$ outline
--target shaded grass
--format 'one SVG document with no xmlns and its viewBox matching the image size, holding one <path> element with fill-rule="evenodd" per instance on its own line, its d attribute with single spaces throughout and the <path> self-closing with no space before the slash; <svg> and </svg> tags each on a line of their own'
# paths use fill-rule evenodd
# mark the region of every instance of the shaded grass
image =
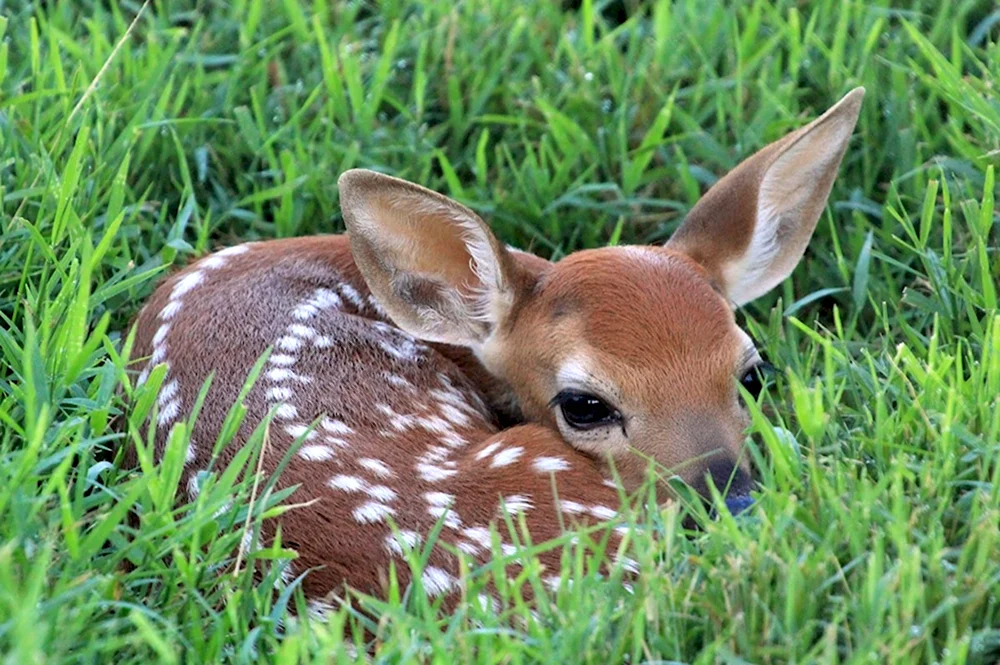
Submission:
<svg viewBox="0 0 1000 665">
<path fill-rule="evenodd" d="M 483 0 L 461 3 L 152 2 L 111 59 L 141 4 L 57 1 L 1 4 L 0 96 L 0 655 L 9 662 L 173 662 L 353 660 L 341 647 L 342 630 L 365 625 L 377 635 L 383 662 L 994 662 L 1000 655 L 1000 264 L 994 168 L 1000 160 L 1000 15 L 989 2 L 672 2 L 560 5 Z M 196 503 L 174 506 L 186 430 L 178 429 L 166 460 L 135 475 L 121 471 L 105 452 L 127 439 L 142 445 L 159 378 L 135 391 L 125 382 L 126 324 L 166 270 L 212 248 L 242 240 L 340 231 L 336 176 L 353 165 L 375 168 L 423 183 L 479 210 L 505 240 L 550 257 L 610 242 L 662 242 L 712 181 L 754 150 L 816 115 L 856 84 L 869 89 L 857 132 L 806 258 L 790 280 L 740 315 L 782 374 L 754 413 L 753 450 L 762 479 L 761 504 L 748 519 L 705 520 L 697 534 L 680 527 L 693 505 L 640 514 L 630 548 L 642 571 L 632 590 L 596 574 L 588 549 L 603 553 L 600 541 L 569 552 L 563 574 L 575 584 L 542 601 L 535 619 L 511 588 L 499 615 L 472 602 L 445 616 L 419 594 L 358 603 L 381 617 L 374 624 L 357 609 L 340 612 L 327 624 L 286 620 L 297 586 L 277 582 L 288 553 L 276 547 L 252 557 L 267 577 L 258 587 L 249 573 L 227 574 L 249 513 L 252 526 L 300 498 L 265 490 L 248 512 L 249 487 L 238 472 L 254 466 L 264 431 L 230 467 L 206 474 Z M 468 582 L 472 599 L 488 570 Z M 537 587 L 540 576 L 529 565 L 524 577 Z M 138 405 L 126 413 L 120 390 Z"/>
</svg>

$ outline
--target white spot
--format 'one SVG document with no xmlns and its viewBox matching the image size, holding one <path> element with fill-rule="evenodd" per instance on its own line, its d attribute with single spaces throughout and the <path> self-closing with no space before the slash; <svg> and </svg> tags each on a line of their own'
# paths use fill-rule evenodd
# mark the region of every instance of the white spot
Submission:
<svg viewBox="0 0 1000 665">
<path fill-rule="evenodd" d="M 194 439 L 189 438 L 188 442 L 188 446 L 185 455 L 185 464 L 189 464 L 195 460 L 197 453 L 197 449 Z"/>
<path fill-rule="evenodd" d="M 304 459 L 311 461 L 326 461 L 334 458 L 336 454 L 332 448 L 326 445 L 320 444 L 303 445 L 298 451 L 298 455 Z"/>
<path fill-rule="evenodd" d="M 562 457 L 548 456 L 539 456 L 532 461 L 532 466 L 536 472 L 543 473 L 551 473 L 568 470 L 570 467 L 569 463 Z"/>
<path fill-rule="evenodd" d="M 380 460 L 372 458 L 362 458 L 358 460 L 359 465 L 360 465 L 375 475 L 381 478 L 393 477 L 393 473 L 389 467 L 383 462 Z"/>
<path fill-rule="evenodd" d="M 475 456 L 475 460 L 482 460 L 489 456 L 502 445 L 502 441 L 497 441 L 488 445 L 478 452 Z"/>
<path fill-rule="evenodd" d="M 450 454 L 450 448 L 443 446 L 435 446 L 431 445 L 425 453 L 420 456 L 420 461 L 426 463 L 444 462 L 447 465 L 455 466 L 453 461 L 447 461 L 447 459 Z"/>
<path fill-rule="evenodd" d="M 419 545 L 422 540 L 421 536 L 417 532 L 406 530 L 402 530 L 397 534 L 390 534 L 385 537 L 385 547 L 390 553 L 402 556 L 408 551 Z"/>
<path fill-rule="evenodd" d="M 281 569 L 279 575 L 281 582 L 286 585 L 291 583 L 295 577 L 295 572 L 294 568 L 290 562 L 285 562 Z"/>
<path fill-rule="evenodd" d="M 491 535 L 489 530 L 483 527 L 467 527 L 462 530 L 462 534 L 468 539 L 487 549 L 491 547 L 492 541 Z"/>
<path fill-rule="evenodd" d="M 336 447 L 343 448 L 349 448 L 350 444 L 346 441 L 342 439 L 330 436 L 325 436 L 324 440 L 329 444 Z"/>
<path fill-rule="evenodd" d="M 606 479 L 602 481 L 603 485 L 612 489 L 618 489 L 618 486 L 614 480 L 608 479 Z"/>
<path fill-rule="evenodd" d="M 321 426 L 324 430 L 333 434 L 348 434 L 353 433 L 353 429 L 348 426 L 343 422 L 339 420 L 327 418 L 323 418 L 321 422 Z"/>
<path fill-rule="evenodd" d="M 294 364 L 297 359 L 295 356 L 286 354 L 274 354 L 269 357 L 269 363 L 280 366 L 289 366 Z"/>
<path fill-rule="evenodd" d="M 527 511 L 533 507 L 533 503 L 530 498 L 523 495 L 512 495 L 505 498 L 503 504 L 502 504 L 508 514 L 515 514 Z"/>
<path fill-rule="evenodd" d="M 596 518 L 607 521 L 617 517 L 617 511 L 603 505 L 595 505 L 590 507 L 590 514 Z"/>
<path fill-rule="evenodd" d="M 425 493 L 424 497 L 428 504 L 435 506 L 449 506 L 454 502 L 455 496 L 447 493 L 434 491 Z"/>
<path fill-rule="evenodd" d="M 424 429 L 443 435 L 453 432 L 451 424 L 436 415 L 431 415 L 418 419 L 418 424 Z"/>
<path fill-rule="evenodd" d="M 355 520 L 362 524 L 371 524 L 381 522 L 387 517 L 395 514 L 395 510 L 389 506 L 372 501 L 363 504 L 354 509 L 352 513 Z"/>
<path fill-rule="evenodd" d="M 390 488 L 384 485 L 368 486 L 364 491 L 366 494 L 375 499 L 384 503 L 388 503 L 395 500 L 397 496 L 396 492 Z"/>
<path fill-rule="evenodd" d="M 398 344 L 394 344 L 389 340 L 381 340 L 377 343 L 381 349 L 398 361 L 406 363 L 411 363 L 417 360 L 420 354 L 420 348 L 414 343 L 407 339 L 402 339 Z"/>
<path fill-rule="evenodd" d="M 328 486 L 334 489 L 349 492 L 358 492 L 363 490 L 367 487 L 367 483 L 363 479 L 359 477 L 340 474 L 331 478 L 328 482 Z"/>
<path fill-rule="evenodd" d="M 203 281 L 203 273 L 197 270 L 188 274 L 178 281 L 172 289 L 170 299 L 174 300 L 178 299 L 197 286 Z"/>
<path fill-rule="evenodd" d="M 216 254 L 202 259 L 199 263 L 199 268 L 217 269 L 222 267 L 226 262 L 225 257 Z"/>
<path fill-rule="evenodd" d="M 140 387 L 145 384 L 148 379 L 150 372 L 149 367 L 143 369 L 139 376 L 138 375 L 136 386 Z"/>
<path fill-rule="evenodd" d="M 440 402 L 444 402 L 452 405 L 458 408 L 471 412 L 476 412 L 461 393 L 450 386 L 447 376 L 439 373 L 439 379 L 448 386 L 448 390 L 442 390 L 434 389 L 429 392 L 430 396 Z"/>
<path fill-rule="evenodd" d="M 298 351 L 301 347 L 303 343 L 300 338 L 291 335 L 287 335 L 280 338 L 277 342 L 277 346 L 282 349 L 288 351 Z"/>
<path fill-rule="evenodd" d="M 482 610 L 487 611 L 491 611 L 495 614 L 500 611 L 500 602 L 495 598 L 486 594 L 478 594 L 477 600 Z"/>
<path fill-rule="evenodd" d="M 559 590 L 562 584 L 562 579 L 560 575 L 551 575 L 543 578 L 543 582 L 547 588 L 551 591 L 555 592 Z"/>
<path fill-rule="evenodd" d="M 284 428 L 286 433 L 296 439 L 304 435 L 306 441 L 316 438 L 316 431 L 310 431 L 308 427 L 303 425 L 289 425 Z"/>
<path fill-rule="evenodd" d="M 417 416 L 409 415 L 396 414 L 389 409 L 390 415 L 390 426 L 397 431 L 403 431 L 414 427 L 418 420 Z"/>
<path fill-rule="evenodd" d="M 369 305 L 376 313 L 378 315 L 384 318 L 387 318 L 387 314 L 383 308 L 379 304 L 373 295 L 369 295 L 367 300 Z"/>
<path fill-rule="evenodd" d="M 424 571 L 421 577 L 425 592 L 429 596 L 436 596 L 448 593 L 456 584 L 457 580 L 444 570 L 434 566 L 427 566 Z"/>
<path fill-rule="evenodd" d="M 161 426 L 173 420 L 179 413 L 181 404 L 179 399 L 175 398 L 166 404 L 159 412 L 157 419 L 158 426 Z"/>
<path fill-rule="evenodd" d="M 310 338 L 316 335 L 315 330 L 307 326 L 300 324 L 292 324 L 288 326 L 288 331 L 293 335 L 304 338 Z"/>
<path fill-rule="evenodd" d="M 509 465 L 521 457 L 524 449 L 518 445 L 510 448 L 499 451 L 493 458 L 491 462 L 491 467 L 500 467 Z"/>
<path fill-rule="evenodd" d="M 244 532 L 242 539 L 242 547 L 244 551 L 248 552 L 252 552 L 260 549 L 259 542 L 255 547 L 254 540 L 254 534 L 250 529 Z"/>
<path fill-rule="evenodd" d="M 161 345 L 165 340 L 170 328 L 170 323 L 165 323 L 159 326 L 159 327 L 154 335 L 152 342 L 154 346 Z"/>
<path fill-rule="evenodd" d="M 318 311 L 317 307 L 310 303 L 305 303 L 295 307 L 292 313 L 293 318 L 300 320 L 306 320 L 312 316 Z"/>
<path fill-rule="evenodd" d="M 178 391 L 179 386 L 178 382 L 175 378 L 162 388 L 158 398 L 158 401 L 161 406 L 172 400 Z"/>
<path fill-rule="evenodd" d="M 273 381 L 283 381 L 294 376 L 294 373 L 290 370 L 283 368 L 277 367 L 269 370 L 266 374 L 267 377 Z"/>
<path fill-rule="evenodd" d="M 443 523 L 445 527 L 455 530 L 461 528 L 462 524 L 459 515 L 453 510 L 444 506 L 430 506 L 427 513 L 436 520 L 443 518 Z"/>
<path fill-rule="evenodd" d="M 192 501 L 196 500 L 200 493 L 200 484 L 197 472 L 192 472 L 189 477 L 187 483 L 187 491 L 189 496 Z"/>
<path fill-rule="evenodd" d="M 249 251 L 249 243 L 245 243 L 243 244 L 225 248 L 215 253 L 215 256 L 226 257 L 239 255 Z"/>
<path fill-rule="evenodd" d="M 182 301 L 178 300 L 171 300 L 164 306 L 159 315 L 159 319 L 166 321 L 171 319 L 182 309 Z"/>
<path fill-rule="evenodd" d="M 448 478 L 457 474 L 457 470 L 448 469 L 425 463 L 418 463 L 417 470 L 423 480 L 430 482 L 436 482 Z"/>
<path fill-rule="evenodd" d="M 638 563 L 635 559 L 625 556 L 616 557 L 616 562 L 626 571 L 634 574 L 639 572 L 640 568 Z"/>
<path fill-rule="evenodd" d="M 278 406 L 275 412 L 276 417 L 285 420 L 292 420 L 298 417 L 298 411 L 296 407 L 290 404 L 285 403 Z"/>
<path fill-rule="evenodd" d="M 341 294 L 342 295 L 359 309 L 364 308 L 364 303 L 359 294 L 353 287 L 346 283 L 341 283 L 338 288 Z"/>
<path fill-rule="evenodd" d="M 330 307 L 340 307 L 342 300 L 334 291 L 328 289 L 320 288 L 315 291 L 312 298 L 311 303 L 317 307 L 324 309 Z"/>
<path fill-rule="evenodd" d="M 333 341 L 330 337 L 326 336 L 318 336 L 311 341 L 313 345 L 318 348 L 328 348 L 333 345 Z"/>
<path fill-rule="evenodd" d="M 467 440 L 463 437 L 454 433 L 450 432 L 440 436 L 440 441 L 450 448 L 454 449 L 462 447 L 467 444 Z"/>
<path fill-rule="evenodd" d="M 468 416 L 455 407 L 449 404 L 440 404 L 440 411 L 445 418 L 452 423 L 458 426 L 466 426 L 471 422 Z"/>
<path fill-rule="evenodd" d="M 149 363 L 151 366 L 155 366 L 159 364 L 165 360 L 166 356 L 166 346 L 158 346 L 153 348 Z"/>
<path fill-rule="evenodd" d="M 312 599 L 307 602 L 307 610 L 310 617 L 315 620 L 320 621 L 324 620 L 327 615 L 335 609 L 334 605 L 322 599 Z"/>
<path fill-rule="evenodd" d="M 560 500 L 560 508 L 562 512 L 573 514 L 578 514 L 585 513 L 587 510 L 583 504 L 569 500 Z"/>
<path fill-rule="evenodd" d="M 384 372 L 382 375 L 387 382 L 398 387 L 409 388 L 413 387 L 412 383 L 400 375 L 388 372 Z"/>
<path fill-rule="evenodd" d="M 282 401 L 290 399 L 294 392 L 289 388 L 282 386 L 275 386 L 270 388 L 266 391 L 265 396 L 269 401 Z"/>
<path fill-rule="evenodd" d="M 474 557 L 478 556 L 482 551 L 478 545 L 469 541 L 462 540 L 455 544 L 456 548 L 467 555 Z"/>
</svg>

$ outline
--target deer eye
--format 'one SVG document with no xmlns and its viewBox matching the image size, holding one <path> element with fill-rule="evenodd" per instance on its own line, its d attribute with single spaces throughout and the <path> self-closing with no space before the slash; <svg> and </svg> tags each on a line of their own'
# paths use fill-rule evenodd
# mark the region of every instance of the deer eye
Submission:
<svg viewBox="0 0 1000 665">
<path fill-rule="evenodd" d="M 563 418 L 569 426 L 581 430 L 587 430 L 620 422 L 621 418 L 620 413 L 600 398 L 590 394 L 571 391 L 562 391 L 553 399 L 551 404 L 560 408 Z"/>
<path fill-rule="evenodd" d="M 746 370 L 740 378 L 740 384 L 756 399 L 762 391 L 767 377 L 775 371 L 774 366 L 767 362 L 761 362 L 756 365 Z"/>
</svg>

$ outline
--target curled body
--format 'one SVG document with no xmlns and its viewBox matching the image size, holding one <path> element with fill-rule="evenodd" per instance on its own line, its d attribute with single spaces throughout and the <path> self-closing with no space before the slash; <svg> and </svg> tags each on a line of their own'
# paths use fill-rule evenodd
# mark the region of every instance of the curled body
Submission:
<svg viewBox="0 0 1000 665">
<path fill-rule="evenodd" d="M 463 348 L 424 343 L 392 325 L 368 289 L 352 259 L 348 236 L 327 236 L 242 244 L 206 256 L 164 281 L 137 318 L 135 355 L 167 366 L 154 422 L 158 455 L 162 455 L 171 427 L 188 416 L 206 379 L 217 376 L 193 428 L 182 483 L 191 501 L 198 496 L 197 474 L 211 463 L 212 447 L 251 367 L 271 348 L 261 376 L 243 401 L 248 412 L 233 442 L 222 450 L 214 468 L 223 468 L 269 413 L 272 418 L 263 472 L 271 474 L 289 447 L 299 441 L 299 449 L 281 476 L 281 487 L 299 485 L 292 501 L 312 501 L 283 515 L 283 545 L 299 553 L 286 576 L 308 570 L 304 590 L 318 611 L 329 606 L 345 585 L 378 596 L 388 582 L 389 561 L 395 559 L 402 584 L 409 582 L 404 551 L 421 543 L 439 518 L 445 523 L 438 540 L 465 554 L 471 563 L 489 560 L 497 547 L 509 553 L 512 543 L 491 540 L 490 524 L 522 513 L 537 543 L 560 535 L 558 510 L 565 525 L 613 518 L 619 497 L 612 482 L 606 484 L 594 459 L 570 449 L 548 429 L 534 424 L 498 430 L 496 409 L 489 407 L 489 376 L 476 383 L 478 362 Z M 457 591 L 459 559 L 444 546 L 434 549 L 423 579 L 424 590 L 435 595 Z M 546 553 L 554 578 L 558 578 L 558 552 Z M 265 543 L 273 534 L 273 525 L 265 525 Z M 146 381 L 147 368 L 136 379 Z"/>
<path fill-rule="evenodd" d="M 490 533 L 508 514 L 524 521 L 534 543 L 553 539 L 575 524 L 614 521 L 620 497 L 644 483 L 650 462 L 709 496 L 714 485 L 734 511 L 750 506 L 753 484 L 743 445 L 747 417 L 738 385 L 753 391 L 761 357 L 733 317 L 733 308 L 762 295 L 786 278 L 799 261 L 823 209 L 858 115 L 863 91 L 855 90 L 820 118 L 754 154 L 711 188 L 664 247 L 607 247 L 577 252 L 555 263 L 502 245 L 476 213 L 437 193 L 373 171 L 349 170 L 338 181 L 348 234 L 240 244 L 202 258 L 161 283 L 135 322 L 136 381 L 146 381 L 153 366 L 166 364 L 155 421 L 157 454 L 161 456 L 171 428 L 188 415 L 208 375 L 215 378 L 192 432 L 182 480 L 191 499 L 198 495 L 198 471 L 207 467 L 226 416 L 258 358 L 271 349 L 261 376 L 244 401 L 248 416 L 215 467 L 224 466 L 261 422 L 272 417 L 264 472 L 272 472 L 292 444 L 301 444 L 280 477 L 280 486 L 299 486 L 291 500 L 306 503 L 280 516 L 283 544 L 299 553 L 289 574 L 310 570 L 303 586 L 314 610 L 329 608 L 345 586 L 383 595 L 394 559 L 403 584 L 410 580 L 401 558 L 441 520 L 443 529 L 420 580 L 427 594 L 455 596 L 460 590 L 459 555 L 477 563 L 511 551 L 514 544 Z M 559 550 L 540 554 L 549 582 L 558 582 Z"/>
</svg>

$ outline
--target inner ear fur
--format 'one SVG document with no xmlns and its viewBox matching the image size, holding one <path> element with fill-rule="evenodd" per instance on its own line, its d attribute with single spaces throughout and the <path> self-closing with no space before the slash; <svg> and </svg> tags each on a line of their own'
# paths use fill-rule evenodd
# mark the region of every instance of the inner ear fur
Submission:
<svg viewBox="0 0 1000 665">
<path fill-rule="evenodd" d="M 482 343 L 513 309 L 522 277 L 511 255 L 473 211 L 446 197 L 413 183 L 367 170 L 356 169 L 345 172 L 338 181 L 342 208 L 355 260 L 371 291 L 396 324 L 408 332 L 429 341 L 473 347 Z"/>
<path fill-rule="evenodd" d="M 692 209 L 680 227 L 667 243 L 667 247 L 685 253 L 705 268 L 717 285 L 735 305 L 740 305 L 765 293 L 782 281 L 791 273 L 803 254 L 825 205 L 859 114 L 865 89 L 857 87 L 816 120 L 767 146 L 741 163 L 712 187 Z"/>
</svg>

